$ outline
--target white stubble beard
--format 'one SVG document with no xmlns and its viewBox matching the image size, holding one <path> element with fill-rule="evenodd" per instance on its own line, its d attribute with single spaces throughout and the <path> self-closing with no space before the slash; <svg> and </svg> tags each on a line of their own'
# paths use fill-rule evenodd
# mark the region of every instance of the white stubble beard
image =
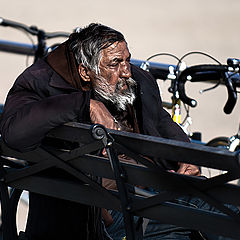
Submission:
<svg viewBox="0 0 240 240">
<path fill-rule="evenodd" d="M 123 80 L 122 80 L 118 82 L 115 90 L 113 91 L 107 82 L 103 77 L 98 75 L 96 77 L 100 84 L 96 85 L 94 88 L 94 92 L 105 100 L 110 102 L 115 105 L 115 106 L 119 111 L 124 110 L 126 110 L 126 108 L 128 104 L 133 105 L 133 103 L 136 97 L 134 90 L 136 83 L 134 79 L 130 78 Z M 128 87 L 127 90 L 120 92 L 120 90 L 123 86 L 124 85 L 123 81 L 125 81 Z"/>
</svg>

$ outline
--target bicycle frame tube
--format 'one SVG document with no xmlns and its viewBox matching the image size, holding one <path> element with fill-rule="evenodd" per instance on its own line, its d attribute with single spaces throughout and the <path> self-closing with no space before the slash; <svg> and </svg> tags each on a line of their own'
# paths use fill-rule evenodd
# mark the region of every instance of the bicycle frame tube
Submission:
<svg viewBox="0 0 240 240">
<path fill-rule="evenodd" d="M 229 146 L 229 151 L 234 152 L 236 150 L 240 143 L 240 139 L 238 138 L 236 137 L 238 136 L 235 136 L 230 138 L 230 142 L 231 142 Z"/>
<path fill-rule="evenodd" d="M 174 99 L 172 101 L 172 117 L 173 121 L 179 124 L 181 124 L 181 100 L 178 98 Z"/>
<path fill-rule="evenodd" d="M 131 59 L 131 63 L 145 70 L 150 72 L 156 80 L 157 79 L 166 80 L 170 78 L 168 78 L 169 72 L 169 67 L 171 67 L 175 68 L 177 66 L 170 64 L 166 64 L 155 62 L 139 60 L 135 59 Z"/>
</svg>

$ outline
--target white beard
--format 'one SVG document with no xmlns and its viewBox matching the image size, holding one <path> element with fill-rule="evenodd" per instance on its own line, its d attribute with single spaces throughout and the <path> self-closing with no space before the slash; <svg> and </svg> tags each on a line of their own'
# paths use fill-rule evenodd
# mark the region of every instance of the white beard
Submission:
<svg viewBox="0 0 240 240">
<path fill-rule="evenodd" d="M 128 78 L 130 79 L 125 80 L 128 87 L 127 90 L 120 92 L 121 87 L 122 89 L 123 82 L 118 82 L 116 88 L 116 89 L 113 94 L 112 92 L 109 85 L 104 83 L 107 81 L 105 80 L 100 82 L 102 83 L 94 87 L 94 92 L 105 100 L 108 101 L 109 101 L 114 104 L 117 109 L 117 110 L 121 111 L 122 110 L 126 110 L 126 108 L 128 104 L 133 105 L 133 103 L 136 97 L 134 91 L 134 87 L 136 86 L 136 82 L 132 78 Z M 97 76 L 97 78 L 101 80 L 102 77 L 101 76 Z"/>
</svg>

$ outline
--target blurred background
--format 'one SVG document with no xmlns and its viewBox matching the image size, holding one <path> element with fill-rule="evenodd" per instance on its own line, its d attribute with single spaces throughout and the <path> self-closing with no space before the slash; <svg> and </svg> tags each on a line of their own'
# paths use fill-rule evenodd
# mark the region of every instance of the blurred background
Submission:
<svg viewBox="0 0 240 240">
<path fill-rule="evenodd" d="M 224 64 L 229 57 L 240 58 L 240 13 L 240 0 L 180 0 L 150 0 L 146 1 L 136 0 L 123 0 L 119 1 L 105 0 L 98 1 L 94 0 L 90 1 L 70 0 L 66 1 L 26 0 L 17 1 L 13 0 L 7 1 L 1 1 L 0 17 L 30 25 L 34 25 L 47 31 L 63 31 L 70 32 L 77 27 L 83 27 L 92 22 L 96 22 L 108 25 L 122 32 L 127 40 L 133 58 L 143 60 L 157 53 L 165 52 L 173 54 L 179 57 L 190 51 L 201 51 L 209 54 Z M 209 84 L 192 83 L 187 85 L 187 94 L 198 101 L 198 106 L 190 111 L 193 121 L 190 131 L 197 131 L 202 132 L 202 139 L 206 142 L 217 136 L 232 136 L 237 132 L 239 123 L 240 103 L 239 100 L 231 115 L 224 114 L 223 108 L 227 98 L 227 91 L 225 87 L 219 87 L 213 90 L 200 94 L 200 90 L 210 87 Z M 32 59 L 25 56 L 0 52 L 0 75 L 1 79 L 0 98 L 0 103 L 4 103 L 7 93 L 17 76 L 28 66 L 32 63 Z M 18 41 L 24 43 L 31 43 L 30 39 L 20 31 L 0 26 L 0 40 Z M 215 63 L 205 56 L 191 55 L 184 60 L 188 66 L 203 63 Z M 159 82 L 161 87 L 163 100 L 170 101 L 170 95 L 167 90 L 170 82 Z M 163 63 L 176 64 L 176 60 L 169 57 L 159 57 L 152 60 Z M 20 230 L 25 222 L 20 221 Z M 57 42 L 61 42 L 65 39 L 57 39 Z"/>
</svg>

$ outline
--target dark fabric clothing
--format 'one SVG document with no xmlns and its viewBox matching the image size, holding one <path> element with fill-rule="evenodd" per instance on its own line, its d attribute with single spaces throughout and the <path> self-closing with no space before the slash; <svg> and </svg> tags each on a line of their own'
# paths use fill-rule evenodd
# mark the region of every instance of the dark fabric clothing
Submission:
<svg viewBox="0 0 240 240">
<path fill-rule="evenodd" d="M 1 133 L 4 140 L 8 145 L 14 149 L 21 151 L 28 151 L 35 148 L 40 145 L 41 141 L 49 130 L 66 122 L 75 121 L 90 123 L 89 105 L 90 101 L 91 91 L 84 91 L 73 87 L 60 76 L 43 60 L 39 60 L 38 62 L 27 69 L 19 76 L 9 92 L 4 108 L 0 125 Z M 169 114 L 162 108 L 162 104 L 157 85 L 153 77 L 148 73 L 132 65 L 132 76 L 137 82 L 138 86 L 138 90 L 136 102 L 136 111 L 140 132 L 148 135 L 157 136 L 184 141 L 188 141 L 188 138 L 179 126 L 173 122 Z"/>
<path fill-rule="evenodd" d="M 100 209 L 95 207 L 85 206 L 77 203 L 54 198 L 37 194 L 29 193 L 29 210 L 26 231 L 25 229 L 25 234 L 28 240 L 64 240 L 68 239 L 77 240 L 81 239 L 88 240 L 95 240 L 104 239 L 103 234 L 103 230 L 100 219 L 101 215 Z"/>
<path fill-rule="evenodd" d="M 155 220 L 149 220 L 145 230 L 143 239 L 146 240 L 235 240 L 228 237 L 221 236 L 217 236 L 213 234 L 182 227 L 180 227 Z M 113 224 L 106 228 L 113 240 L 122 240 L 126 236 L 125 231 L 123 218 L 123 214 L 119 212 L 113 210 L 110 211 L 113 218 Z M 176 203 L 184 206 L 188 206 L 199 209 L 213 212 L 220 213 L 220 211 L 210 205 L 199 198 L 196 198 L 184 196 L 178 198 L 173 201 Z M 230 209 L 239 214 L 239 209 L 231 205 L 225 205 Z M 135 216 L 134 219 L 135 223 L 137 223 L 138 217 Z"/>
<path fill-rule="evenodd" d="M 162 102 L 157 84 L 155 80 L 150 73 L 144 71 L 137 67 L 132 66 L 132 76 L 137 82 L 137 90 L 136 109 L 136 113 L 141 134 L 142 133 L 148 135 L 167 138 L 172 139 L 183 141 L 189 141 L 186 135 L 178 125 L 173 121 L 168 113 L 164 110 L 162 106 Z"/>
<path fill-rule="evenodd" d="M 81 79 L 77 69 L 77 64 L 72 51 L 70 51 L 70 47 L 71 43 L 75 38 L 77 34 L 73 33 L 74 34 L 71 34 L 68 40 L 60 45 L 59 45 L 57 49 L 49 54 L 46 59 L 47 62 L 54 70 L 56 72 L 66 81 L 72 86 L 75 88 L 85 90 L 90 90 L 91 85 L 89 82 L 85 82 Z"/>
<path fill-rule="evenodd" d="M 90 94 L 73 87 L 65 81 L 43 60 L 39 60 L 38 62 L 30 67 L 19 76 L 9 92 L 4 108 L 0 126 L 3 139 L 8 145 L 14 149 L 21 151 L 28 151 L 33 149 L 40 145 L 41 141 L 49 130 L 66 122 L 74 121 L 89 122 L 89 114 Z"/>
<path fill-rule="evenodd" d="M 62 61 L 66 63 L 66 57 L 63 53 L 61 60 L 61 52 L 55 51 L 48 57 L 49 64 L 44 60 L 40 60 L 25 70 L 17 79 L 9 92 L 4 108 L 0 125 L 0 129 L 2 138 L 8 146 L 22 152 L 31 150 L 41 145 L 43 139 L 47 132 L 53 128 L 70 121 L 76 121 L 86 123 L 90 123 L 90 115 L 89 110 L 90 104 L 91 90 L 86 90 L 86 86 L 76 85 L 76 74 L 77 69 L 73 61 L 71 66 L 62 65 Z M 93 208 L 79 204 L 38 195 L 34 194 L 30 194 L 30 205 L 28 222 L 26 231 L 30 240 L 46 239 L 56 239 L 61 240 L 70 239 L 102 239 L 97 234 L 93 234 L 88 238 L 90 229 L 86 226 L 87 222 L 91 226 L 96 225 L 93 212 Z M 142 70 L 137 67 L 131 66 L 132 76 L 137 83 L 136 115 L 140 133 L 184 141 L 188 141 L 188 139 L 179 126 L 173 122 L 168 113 L 162 108 L 162 104 L 158 88 L 154 78 L 149 73 Z M 163 165 L 169 169 L 177 168 L 177 164 L 170 164 L 164 161 Z M 72 80 L 66 79 L 69 71 L 72 71 L 71 76 Z M 52 57 L 55 52 L 57 58 Z M 55 71 L 52 67 L 57 67 Z M 56 64 L 59 60 L 60 65 Z M 62 222 L 64 218 L 64 225 Z"/>
</svg>

